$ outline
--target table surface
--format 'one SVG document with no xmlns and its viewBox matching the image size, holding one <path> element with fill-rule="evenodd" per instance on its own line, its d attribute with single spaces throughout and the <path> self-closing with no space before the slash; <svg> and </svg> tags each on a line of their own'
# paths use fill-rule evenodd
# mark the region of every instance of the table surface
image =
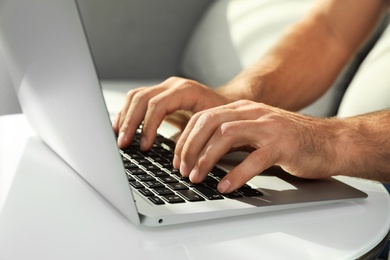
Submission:
<svg viewBox="0 0 390 260">
<path fill-rule="evenodd" d="M 368 193 L 368 198 L 357 202 L 345 202 L 319 206 L 265 213 L 165 227 L 149 228 L 133 225 L 108 204 L 46 146 L 34 134 L 23 115 L 0 116 L 0 259 L 171 259 L 350 259 L 358 257 L 368 252 L 387 236 L 390 226 L 390 200 L 388 194 L 382 185 L 375 182 L 345 177 L 338 178 Z"/>
</svg>

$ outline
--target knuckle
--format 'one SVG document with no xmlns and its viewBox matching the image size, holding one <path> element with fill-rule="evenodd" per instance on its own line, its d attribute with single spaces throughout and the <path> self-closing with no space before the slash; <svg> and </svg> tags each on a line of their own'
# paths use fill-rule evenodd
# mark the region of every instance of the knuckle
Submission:
<svg viewBox="0 0 390 260">
<path fill-rule="evenodd" d="M 209 111 L 205 112 L 204 112 L 199 115 L 198 122 L 199 126 L 202 127 L 210 123 L 211 122 L 215 122 L 217 118 L 215 117 L 217 117 L 213 112 Z"/>
<path fill-rule="evenodd" d="M 238 107 L 247 106 L 253 104 L 253 101 L 247 100 L 239 100 L 235 102 L 235 105 Z"/>
<path fill-rule="evenodd" d="M 132 97 L 132 101 L 133 103 L 137 103 L 141 101 L 139 100 L 142 100 L 144 96 L 144 93 L 140 91 L 133 93 Z"/>
<path fill-rule="evenodd" d="M 132 99 L 132 101 L 138 101 L 142 100 L 147 99 L 154 93 L 157 88 L 155 87 L 142 87 L 134 90 L 130 90 L 126 95 Z"/>
<path fill-rule="evenodd" d="M 180 78 L 176 76 L 171 76 L 166 80 L 163 82 L 170 82 L 179 80 Z"/>
<path fill-rule="evenodd" d="M 126 97 L 131 98 L 135 95 L 142 92 L 147 89 L 149 88 L 147 87 L 140 87 L 136 89 L 132 89 L 130 90 L 126 93 Z"/>
<path fill-rule="evenodd" d="M 161 98 L 158 96 L 156 96 L 152 98 L 148 101 L 148 108 L 153 110 L 157 108 L 157 106 L 158 108 L 160 104 L 163 103 Z"/>
<path fill-rule="evenodd" d="M 138 90 L 131 90 L 127 92 L 126 95 L 126 99 L 131 100 L 134 95 L 137 91 Z"/>
<path fill-rule="evenodd" d="M 160 84 L 164 86 L 169 86 L 173 88 L 181 88 L 190 85 L 192 85 L 192 80 L 175 76 L 172 76 L 170 77 L 162 83 Z"/>
<path fill-rule="evenodd" d="M 238 104 L 243 105 L 247 105 L 253 103 L 251 101 L 247 100 L 243 99 L 245 100 L 241 100 L 237 101 Z"/>
<path fill-rule="evenodd" d="M 227 122 L 226 122 L 222 124 L 221 125 L 218 130 L 218 132 L 222 137 L 227 138 L 233 135 L 235 135 L 237 132 L 239 125 L 235 123 Z"/>
<path fill-rule="evenodd" d="M 191 91 L 198 91 L 204 89 L 200 86 L 203 86 L 197 82 L 193 80 L 184 78 L 180 78 L 180 80 L 178 80 L 178 82 L 177 86 L 176 86 L 178 90 L 186 90 L 191 89 Z"/>
<path fill-rule="evenodd" d="M 198 112 L 197 112 L 192 115 L 191 120 L 194 121 L 198 121 L 198 120 L 203 113 L 202 111 Z"/>
<path fill-rule="evenodd" d="M 180 85 L 181 87 L 192 86 L 194 82 L 194 81 L 189 79 L 183 78 L 181 78 L 180 81 Z"/>
<path fill-rule="evenodd" d="M 207 120 L 204 115 L 204 112 L 198 112 L 193 115 L 192 116 L 188 124 L 189 125 L 191 125 L 191 128 L 198 127 L 202 128 L 203 127 L 207 124 L 206 121 Z"/>
</svg>

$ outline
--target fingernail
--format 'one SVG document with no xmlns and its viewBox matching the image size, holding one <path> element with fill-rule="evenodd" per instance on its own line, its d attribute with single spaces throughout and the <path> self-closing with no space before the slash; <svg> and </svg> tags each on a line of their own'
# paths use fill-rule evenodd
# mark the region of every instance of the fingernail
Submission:
<svg viewBox="0 0 390 260">
<path fill-rule="evenodd" d="M 147 139 L 143 136 L 142 138 L 141 136 L 140 145 L 141 150 L 147 150 Z"/>
<path fill-rule="evenodd" d="M 221 180 L 217 187 L 218 191 L 221 193 L 227 193 L 229 190 L 231 186 L 231 184 L 229 180 Z"/>
<path fill-rule="evenodd" d="M 189 178 L 191 182 L 196 182 L 197 177 L 198 179 L 199 171 L 197 166 L 195 166 L 192 170 L 189 175 Z"/>
</svg>

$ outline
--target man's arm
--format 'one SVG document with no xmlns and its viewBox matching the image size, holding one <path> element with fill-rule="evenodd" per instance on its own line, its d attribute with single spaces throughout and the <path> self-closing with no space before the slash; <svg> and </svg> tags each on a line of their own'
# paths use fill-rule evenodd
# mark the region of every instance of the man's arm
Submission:
<svg viewBox="0 0 390 260">
<path fill-rule="evenodd" d="M 290 110 L 298 110 L 313 102 L 323 94 L 331 85 L 354 54 L 373 31 L 387 5 L 387 1 L 381 0 L 318 0 L 307 15 L 298 23 L 294 25 L 287 31 L 278 44 L 256 63 L 244 71 L 226 85 L 221 87 L 217 92 L 233 100 L 246 99 L 264 103 Z"/>
<path fill-rule="evenodd" d="M 142 149 L 149 149 L 155 137 L 158 126 L 166 115 L 178 110 L 188 110 L 194 113 L 207 109 L 243 99 L 261 102 L 290 110 L 296 110 L 305 106 L 313 101 L 326 91 L 353 54 L 364 41 L 373 29 L 385 7 L 385 0 L 318 0 L 312 9 L 302 21 L 292 27 L 273 49 L 255 64 L 249 68 L 245 70 L 229 83 L 215 91 L 195 81 L 173 77 L 152 88 L 142 88 L 129 92 L 122 110 L 119 112 L 113 125 L 114 130 L 118 133 L 118 146 L 123 147 L 129 144 L 138 126 L 143 122 L 142 139 Z"/>
</svg>

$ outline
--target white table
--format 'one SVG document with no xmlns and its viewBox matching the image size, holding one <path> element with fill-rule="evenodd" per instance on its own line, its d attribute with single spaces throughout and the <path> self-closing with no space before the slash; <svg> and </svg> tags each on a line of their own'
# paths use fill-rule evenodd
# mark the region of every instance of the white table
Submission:
<svg viewBox="0 0 390 260">
<path fill-rule="evenodd" d="M 371 250 L 386 237 L 390 227 L 390 198 L 382 185 L 374 182 L 344 177 L 339 178 L 368 193 L 368 199 L 357 202 L 348 202 L 240 217 L 236 217 L 168 227 L 150 228 L 135 226 L 120 215 L 87 185 L 80 178 L 34 135 L 24 116 L 20 115 L 0 116 L 0 260 L 45 259 L 165 259 L 173 260 L 196 259 L 352 259 L 365 254 Z"/>
</svg>

